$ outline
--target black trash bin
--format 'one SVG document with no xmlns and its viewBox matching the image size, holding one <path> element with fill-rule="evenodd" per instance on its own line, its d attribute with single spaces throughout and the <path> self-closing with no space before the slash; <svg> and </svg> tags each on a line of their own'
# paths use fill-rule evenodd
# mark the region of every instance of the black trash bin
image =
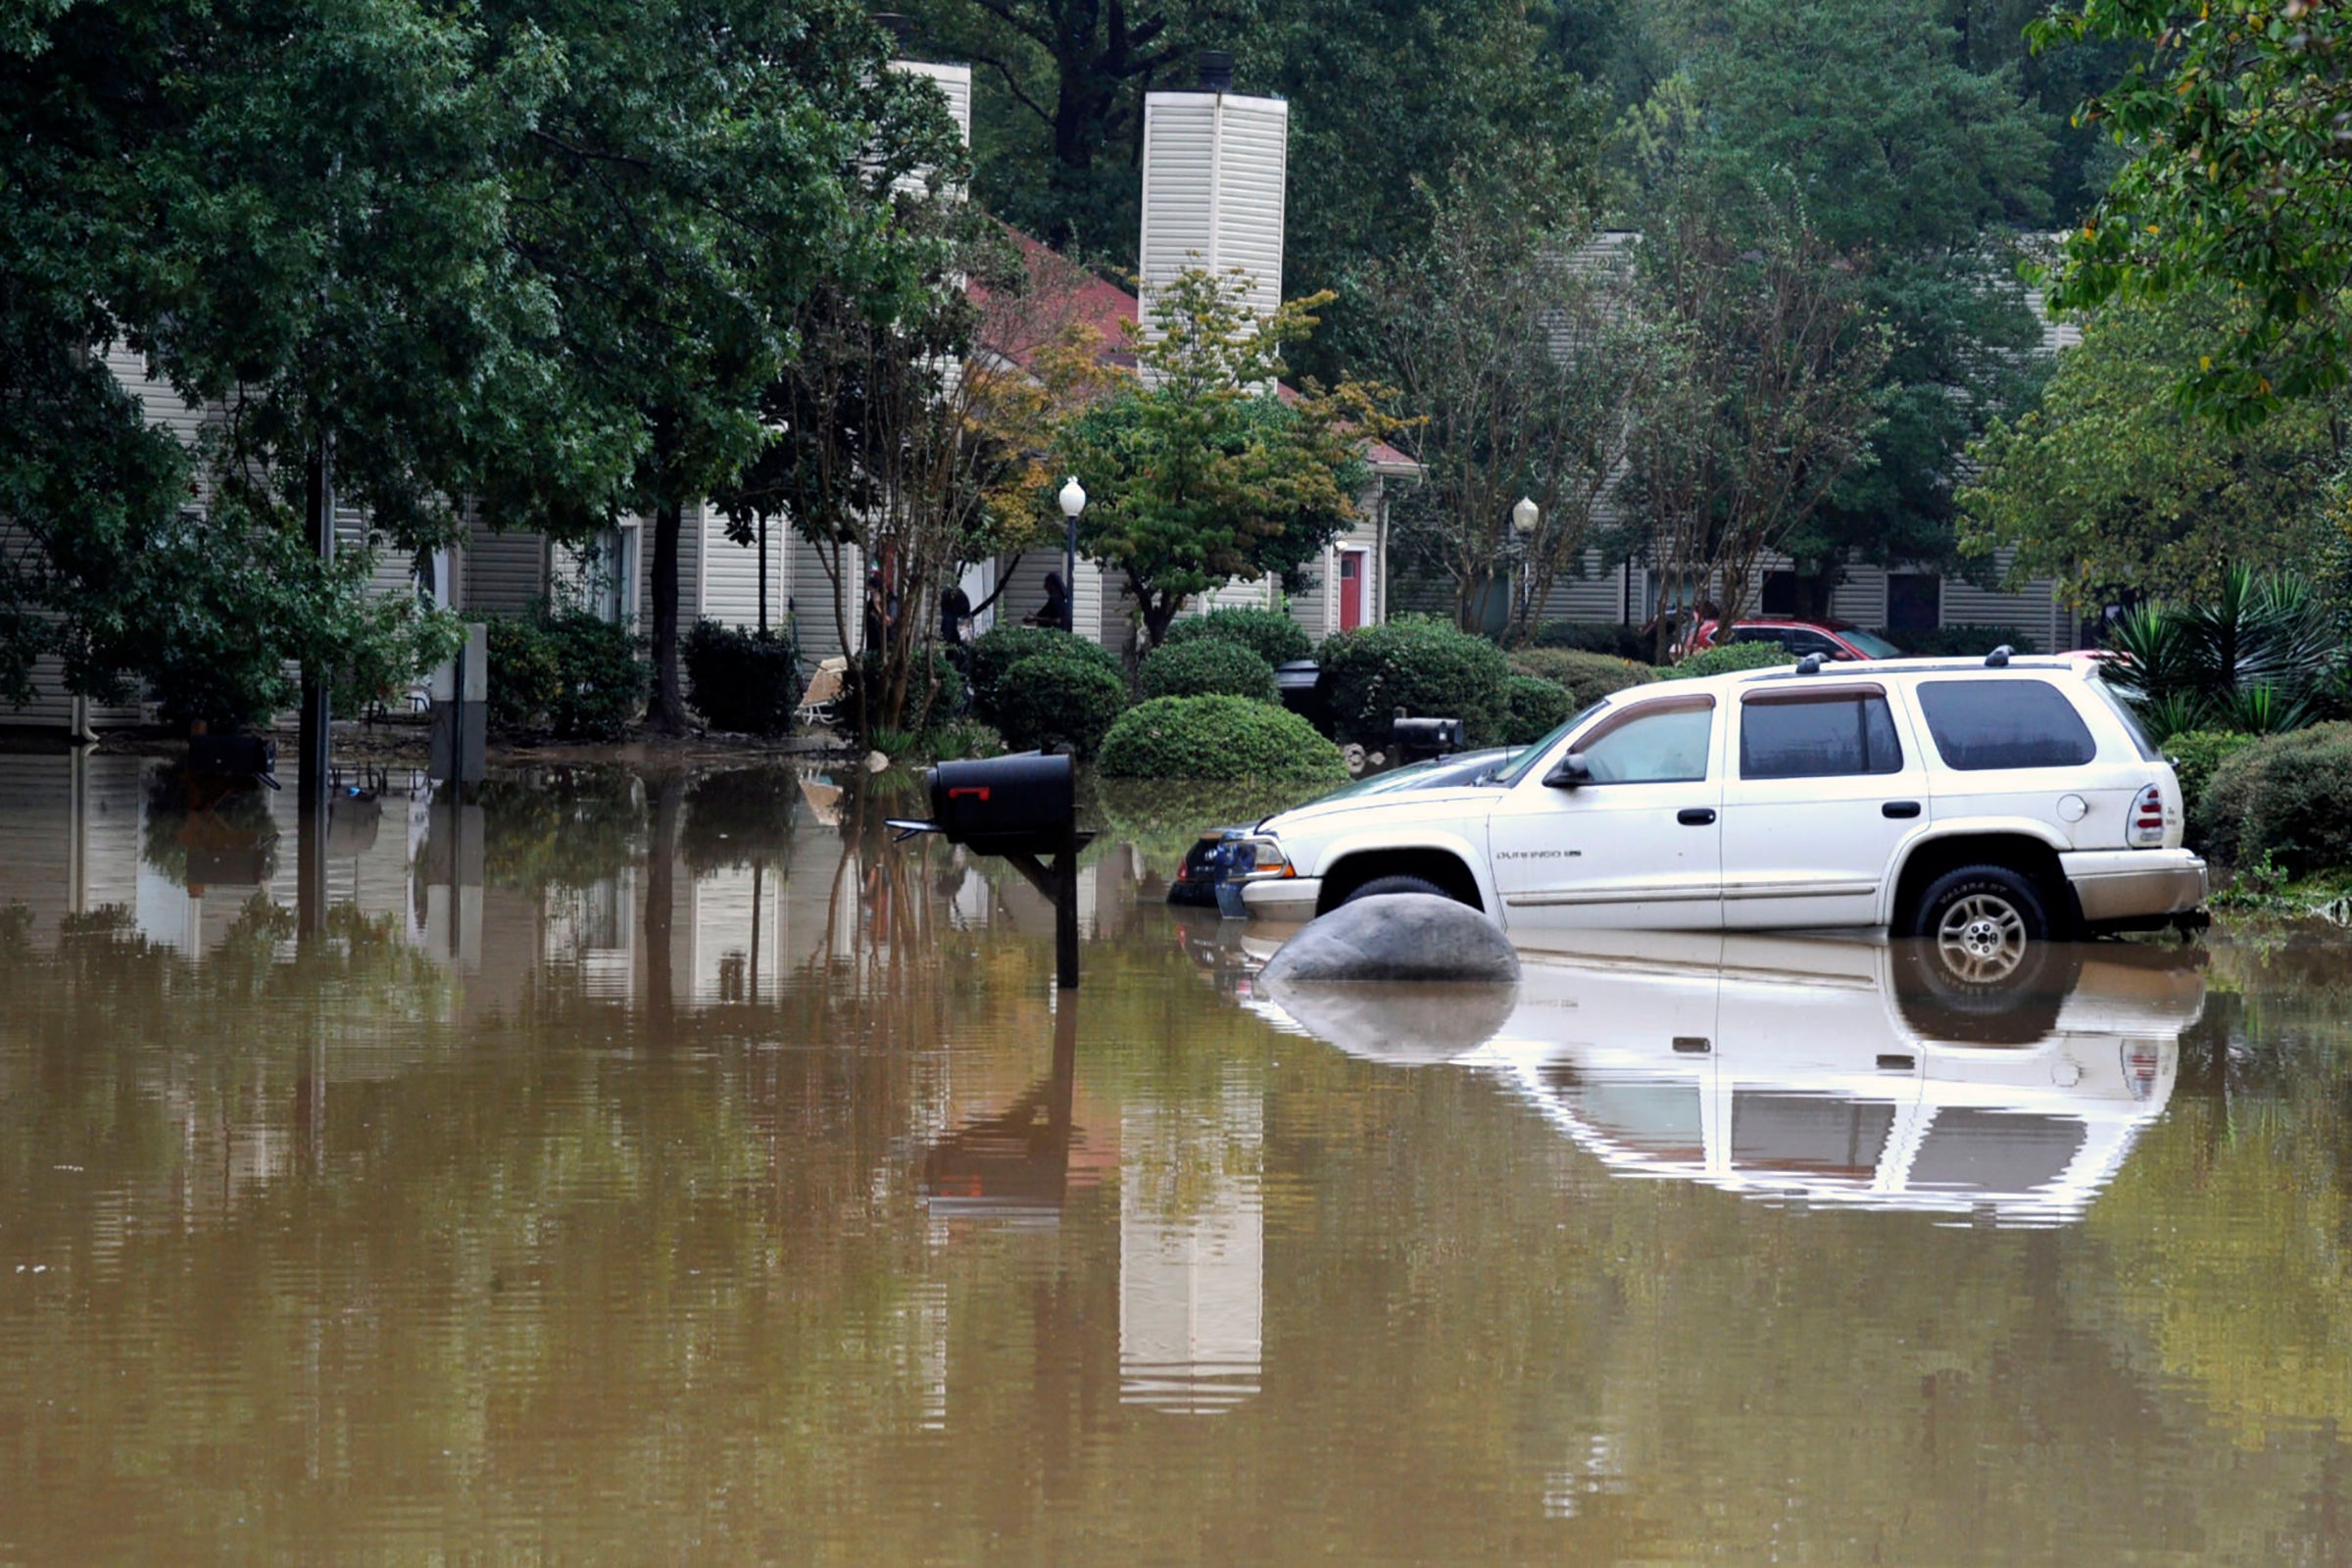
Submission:
<svg viewBox="0 0 2352 1568">
<path fill-rule="evenodd" d="M 1329 733 L 1328 693 L 1318 662 L 1310 659 L 1287 662 L 1276 667 L 1276 680 L 1280 697 L 1286 709 L 1305 718 L 1323 732 Z"/>
</svg>

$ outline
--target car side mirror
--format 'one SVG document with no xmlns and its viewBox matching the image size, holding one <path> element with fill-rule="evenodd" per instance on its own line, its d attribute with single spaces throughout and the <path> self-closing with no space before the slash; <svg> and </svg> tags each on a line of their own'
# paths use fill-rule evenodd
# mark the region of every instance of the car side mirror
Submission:
<svg viewBox="0 0 2352 1568">
<path fill-rule="evenodd" d="M 1592 782 L 1592 775 L 1582 754 L 1570 751 L 1544 777 L 1543 782 L 1547 788 L 1574 789 Z"/>
</svg>

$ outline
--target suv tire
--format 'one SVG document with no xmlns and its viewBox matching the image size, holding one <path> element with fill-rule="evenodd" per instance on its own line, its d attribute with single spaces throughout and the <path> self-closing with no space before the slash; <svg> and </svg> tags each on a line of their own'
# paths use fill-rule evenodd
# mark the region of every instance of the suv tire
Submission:
<svg viewBox="0 0 2352 1568">
<path fill-rule="evenodd" d="M 1396 874 L 1373 878 L 1352 891 L 1341 903 L 1348 904 L 1369 898 L 1412 894 L 1453 899 L 1453 894 L 1433 882 L 1418 876 Z"/>
<path fill-rule="evenodd" d="M 1906 933 L 1935 944 L 1944 973 L 1958 986 L 1998 986 L 2023 965 L 2030 948 L 2050 939 L 2051 927 L 2041 897 L 2028 877 L 2003 865 L 1978 864 L 1959 867 L 1935 880 L 1921 895 Z"/>
</svg>

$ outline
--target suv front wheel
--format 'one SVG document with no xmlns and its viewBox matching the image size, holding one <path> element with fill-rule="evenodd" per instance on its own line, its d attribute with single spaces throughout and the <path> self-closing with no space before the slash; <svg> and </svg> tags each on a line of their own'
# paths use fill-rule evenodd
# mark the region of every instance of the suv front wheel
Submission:
<svg viewBox="0 0 2352 1568">
<path fill-rule="evenodd" d="M 1992 985 L 2004 981 L 2023 964 L 2029 945 L 2049 940 L 2050 926 L 2042 901 L 2030 879 L 2005 866 L 1983 864 L 1959 867 L 1935 881 L 1918 900 L 1908 934 L 1934 942 L 1946 972 L 1966 983 Z"/>
</svg>

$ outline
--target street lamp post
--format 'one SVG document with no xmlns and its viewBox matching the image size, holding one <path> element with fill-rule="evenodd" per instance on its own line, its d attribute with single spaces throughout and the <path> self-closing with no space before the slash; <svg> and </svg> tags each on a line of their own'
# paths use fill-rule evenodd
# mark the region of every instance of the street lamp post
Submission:
<svg viewBox="0 0 2352 1568">
<path fill-rule="evenodd" d="M 1064 589 L 1065 593 L 1065 630 L 1074 631 L 1075 564 L 1078 520 L 1089 499 L 1075 475 L 1068 477 L 1058 494 L 1058 501 L 1066 522 Z"/>
</svg>

